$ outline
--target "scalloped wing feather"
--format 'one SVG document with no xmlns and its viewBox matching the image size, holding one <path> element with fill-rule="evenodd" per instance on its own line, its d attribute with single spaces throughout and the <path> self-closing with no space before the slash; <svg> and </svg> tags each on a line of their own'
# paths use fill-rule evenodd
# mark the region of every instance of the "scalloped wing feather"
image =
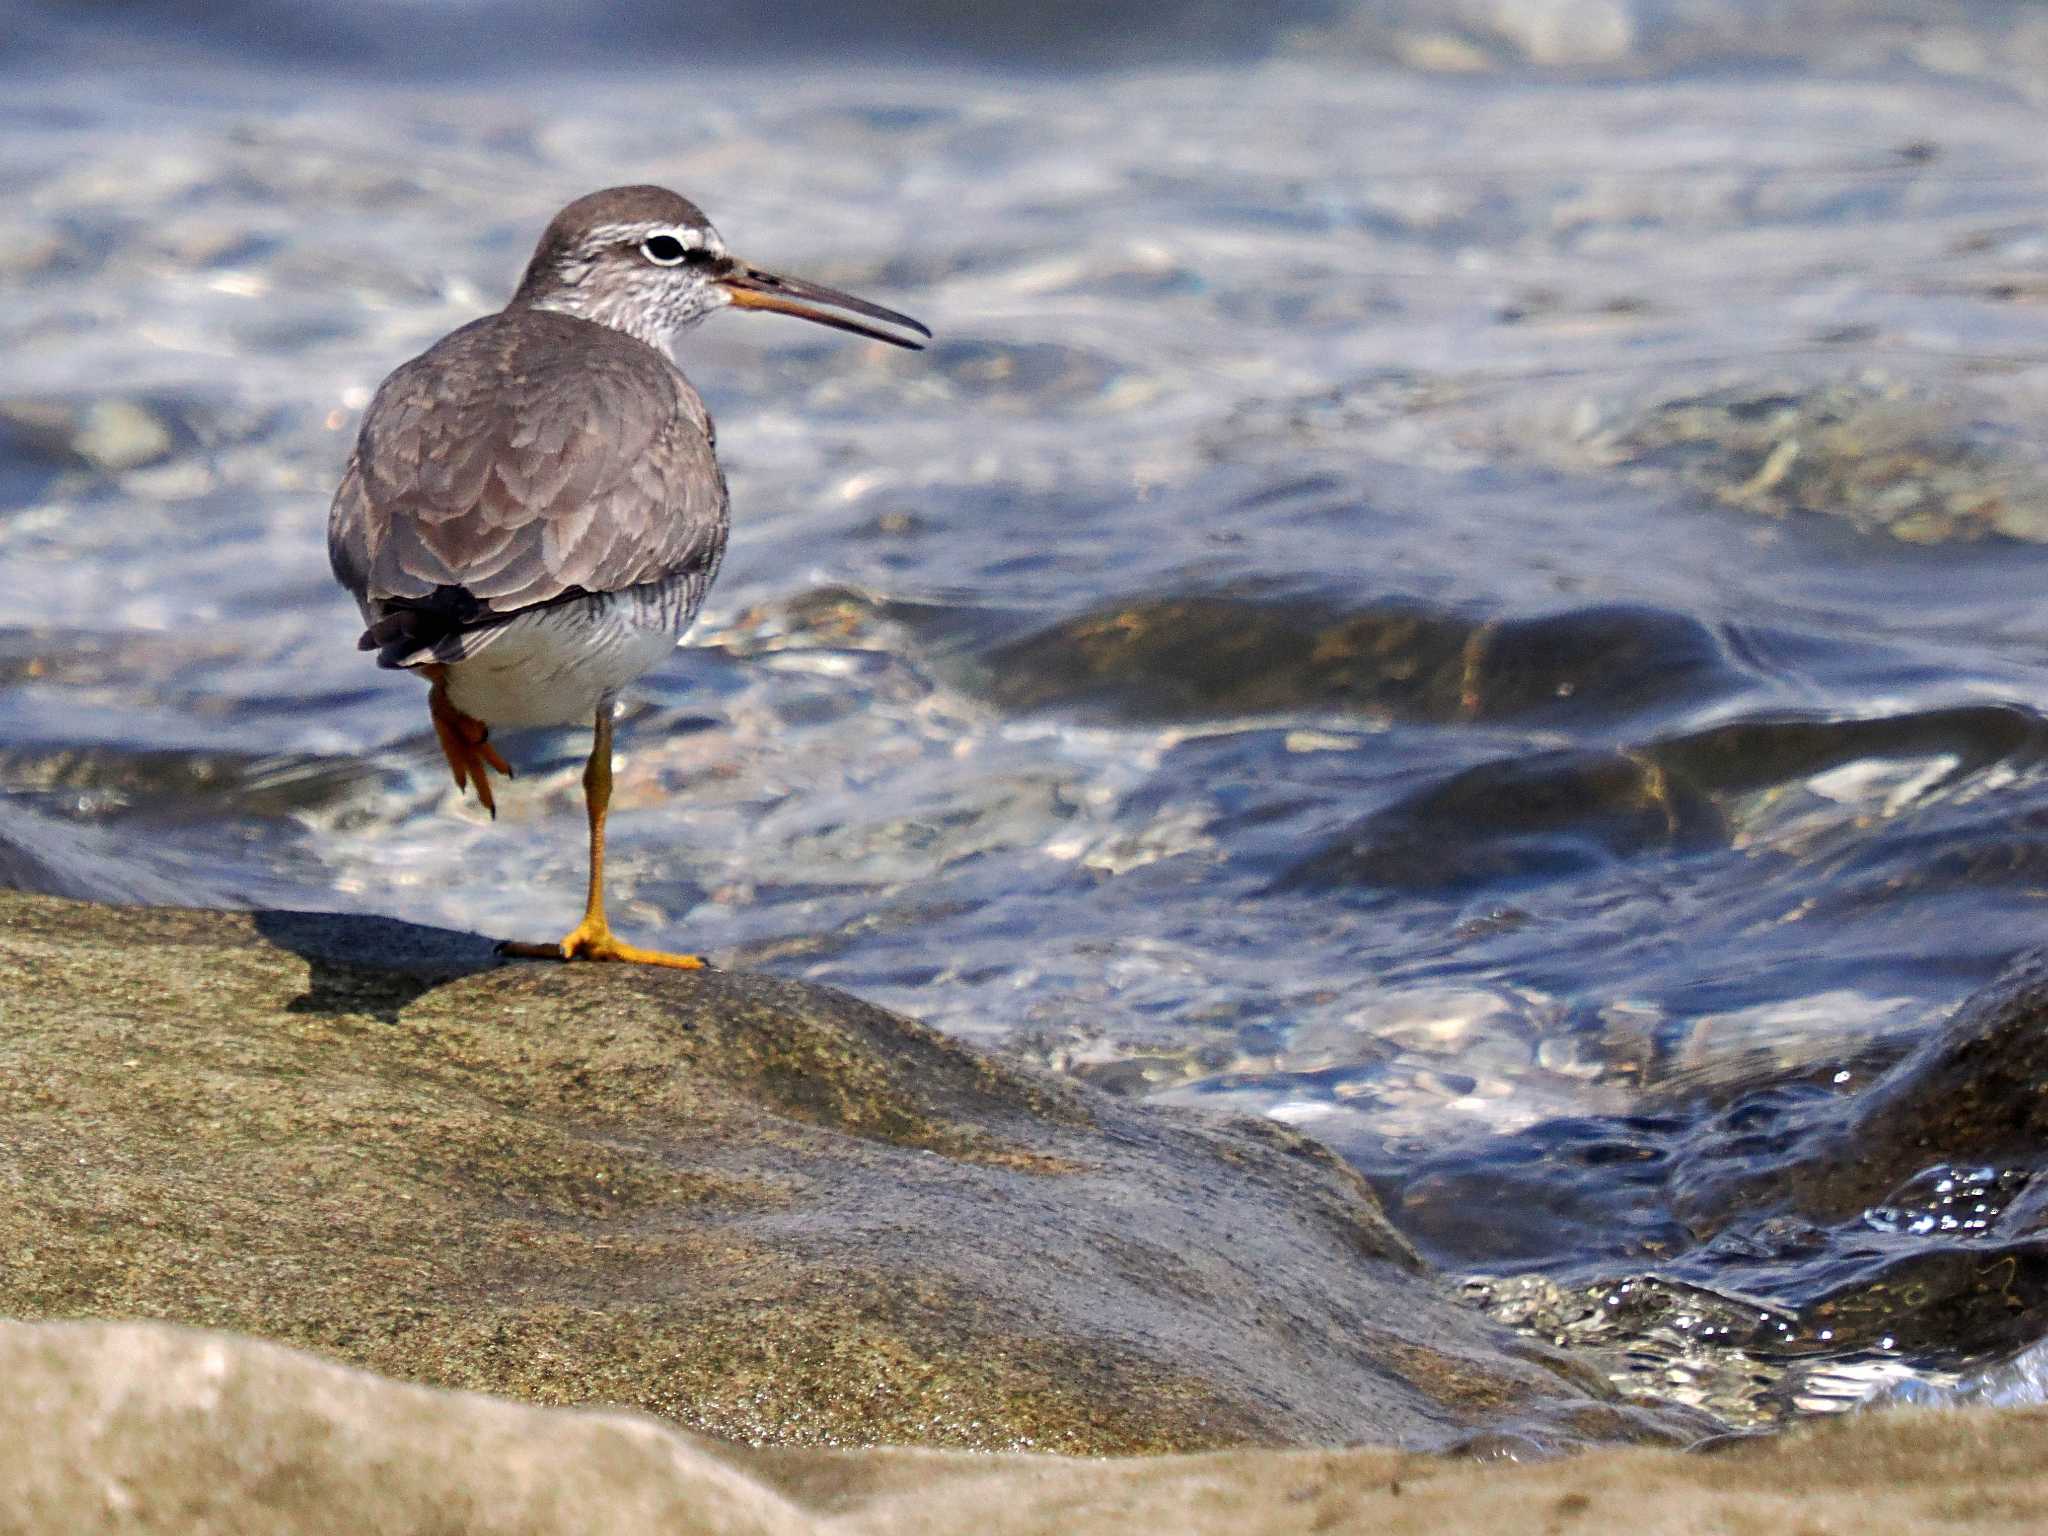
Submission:
<svg viewBox="0 0 2048 1536">
<path fill-rule="evenodd" d="M 623 333 L 566 315 L 517 308 L 465 326 L 392 374 L 373 398 L 330 514 L 329 556 L 336 576 L 357 598 L 370 628 L 363 642 L 390 665 L 451 657 L 411 652 L 442 640 L 466 655 L 509 615 L 583 593 L 619 592 L 700 571 L 704 580 L 685 584 L 700 596 L 723 551 L 728 522 L 726 487 L 717 463 L 710 420 L 694 390 L 666 357 Z"/>
</svg>

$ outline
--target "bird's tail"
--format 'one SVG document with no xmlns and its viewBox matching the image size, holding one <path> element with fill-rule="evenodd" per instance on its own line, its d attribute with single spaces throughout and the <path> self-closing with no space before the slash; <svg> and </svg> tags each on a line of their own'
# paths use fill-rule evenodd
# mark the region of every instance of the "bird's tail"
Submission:
<svg viewBox="0 0 2048 1536">
<path fill-rule="evenodd" d="M 503 618 L 461 586 L 442 586 L 425 599 L 386 599 L 377 603 L 374 618 L 358 639 L 358 650 L 375 651 L 378 666 L 397 669 L 462 661 L 500 632 Z"/>
</svg>

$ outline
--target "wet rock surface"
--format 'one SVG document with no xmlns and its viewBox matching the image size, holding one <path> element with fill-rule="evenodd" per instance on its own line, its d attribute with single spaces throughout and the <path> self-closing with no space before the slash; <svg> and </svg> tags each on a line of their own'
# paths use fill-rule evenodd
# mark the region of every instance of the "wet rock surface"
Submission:
<svg viewBox="0 0 2048 1536">
<path fill-rule="evenodd" d="M 1396 1216 L 1439 1257 L 1477 1215 L 1498 1221 L 1493 1261 L 1539 1256 L 1534 1229 L 1584 1222 L 1587 1247 L 1608 1246 L 1611 1258 L 1558 1281 L 1533 1275 L 1475 1283 L 1474 1297 L 1495 1316 L 1551 1342 L 1596 1353 L 1629 1342 L 1640 1395 L 1657 1400 L 1713 1401 L 1735 1417 L 1764 1424 L 1848 1402 L 1914 1367 L 1942 1370 L 2032 1346 L 2048 1296 L 2048 1233 L 2042 1215 L 2048 1170 L 2042 1084 L 2048 1081 L 2048 953 L 2026 955 L 1907 1053 L 1896 1047 L 1856 1070 L 1794 1078 L 1733 1094 L 1713 1114 L 1550 1123 L 1523 1136 L 1517 1153 L 1441 1160 L 1401 1189 Z M 1618 1177 L 1575 1178 L 1603 1166 L 1622 1170 Z"/>
<path fill-rule="evenodd" d="M 1106 712 L 1130 720 L 1202 719 L 1233 715 L 1335 710 L 1420 722 L 1511 720 L 1535 724 L 1598 721 L 1731 691 L 1739 682 L 1712 633 L 1682 616 L 1619 606 L 1523 620 L 1483 621 L 1413 603 L 1346 611 L 1324 601 L 1269 601 L 1219 594 L 1138 601 L 1091 613 L 994 649 L 986 657 L 990 696 L 1007 709 Z"/>
<path fill-rule="evenodd" d="M 739 1450 L 628 1413 L 564 1411 L 396 1383 L 241 1336 L 147 1324 L 0 1324 L 0 1477 L 9 1489 L 8 1529 L 35 1536 L 108 1528 L 182 1536 L 249 1531 L 291 1536 L 374 1530 L 396 1536 L 456 1529 L 479 1536 L 567 1536 L 596 1529 L 701 1536 L 899 1536 L 971 1530 L 1005 1536 L 1175 1530 L 1196 1536 L 1364 1530 L 1459 1535 L 1527 1528 L 1685 1536 L 1704 1528 L 1744 1536 L 1791 1530 L 1882 1529 L 2007 1536 L 2034 1530 L 2048 1501 L 2048 1423 L 2038 1411 L 1875 1415 L 1705 1455 L 1610 1449 L 1534 1467 L 1378 1450 L 1239 1450 L 1187 1457 L 1076 1460 L 881 1450 Z"/>
<path fill-rule="evenodd" d="M 1526 881 L 1557 878 L 1629 856 L 1695 853 L 1726 845 L 1727 827 L 1710 799 L 1684 780 L 1673 781 L 1654 761 L 1634 755 L 1559 752 L 1482 765 L 1375 813 L 1285 876 L 1291 887 L 1361 886 L 1437 890 L 1509 888 Z"/>
<path fill-rule="evenodd" d="M 1504 1425 L 1547 1442 L 1695 1436 L 1706 1421 L 1619 1410 L 1587 1372 L 1498 1331 L 1454 1301 L 1385 1222 L 1365 1185 L 1317 1145 L 1268 1123 L 1220 1124 L 1126 1103 L 975 1053 L 839 993 L 761 977 L 496 963 L 485 940 L 381 920 L 106 908 L 0 893 L 0 1111 L 6 1118 L 0 1314 L 31 1318 L 150 1317 L 254 1332 L 419 1382 L 493 1390 L 540 1402 L 631 1405 L 725 1438 L 782 1444 L 906 1442 L 1098 1452 L 1260 1442 L 1440 1442 Z"/>
<path fill-rule="evenodd" d="M 1904 1208 L 1953 1194 L 1955 1183 L 1975 1184 L 1987 1206 L 1975 1231 L 1989 1234 L 1997 1216 L 2048 1163 L 2048 952 L 2026 954 L 1990 985 L 1976 993 L 1891 1070 L 1854 1097 L 1797 1092 L 1746 1096 L 1696 1133 L 1680 1176 L 1680 1208 L 1692 1224 L 1710 1233 L 1749 1213 L 1786 1211 L 1815 1221 L 1833 1221 L 1889 1205 L 1897 1222 L 1911 1222 Z M 1948 1175 L 1949 1189 L 1912 1187 L 1932 1169 Z"/>
<path fill-rule="evenodd" d="M 2028 954 L 1863 1092 L 1847 1098 L 1819 1092 L 1747 1095 L 1690 1136 L 1671 1172 L 1675 1208 L 1707 1243 L 1691 1270 L 1724 1286 L 1749 1290 L 1789 1241 L 1831 1251 L 1826 1277 L 1794 1293 L 1797 1315 L 1787 1338 L 1815 1351 L 1817 1333 L 1835 1348 L 1861 1346 L 1918 1355 L 1951 1364 L 2028 1345 L 2037 1338 L 2040 1309 L 2048 1303 L 2048 1235 L 2040 1214 L 2048 1177 L 2042 1072 L 2048 1068 L 2048 955 Z"/>
</svg>

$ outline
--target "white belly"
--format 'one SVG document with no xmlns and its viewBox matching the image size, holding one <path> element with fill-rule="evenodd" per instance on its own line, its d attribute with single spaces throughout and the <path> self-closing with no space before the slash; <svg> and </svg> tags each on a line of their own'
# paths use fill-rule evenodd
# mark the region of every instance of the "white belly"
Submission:
<svg viewBox="0 0 2048 1536">
<path fill-rule="evenodd" d="M 600 704 L 660 664 L 674 648 L 678 638 L 668 629 L 633 624 L 623 615 L 621 605 L 571 603 L 533 611 L 507 623 L 499 634 L 470 657 L 449 667 L 446 677 L 449 698 L 459 710 L 489 725 L 506 727 L 589 723 Z"/>
</svg>

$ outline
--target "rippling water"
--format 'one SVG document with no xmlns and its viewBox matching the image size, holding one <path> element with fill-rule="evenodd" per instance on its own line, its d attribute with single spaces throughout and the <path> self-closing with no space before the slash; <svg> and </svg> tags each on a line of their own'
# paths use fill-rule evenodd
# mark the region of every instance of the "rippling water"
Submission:
<svg viewBox="0 0 2048 1536">
<path fill-rule="evenodd" d="M 1502 38 L 1453 5 L 1315 11 L 1245 55 L 1076 75 L 948 65 L 608 64 L 404 84 L 232 61 L 223 45 L 105 56 L 52 22 L 0 101 L 0 339 L 0 879 L 44 889 L 162 901 L 342 906 L 537 938 L 566 928 L 581 896 L 580 733 L 513 738 L 523 775 L 489 823 L 446 782 L 416 683 L 369 668 L 323 554 L 325 505 L 368 392 L 389 367 L 501 299 L 552 208 L 598 184 L 656 179 L 698 199 L 747 258 L 867 294 L 930 321 L 940 340 L 918 357 L 759 317 L 720 316 L 678 349 L 717 416 L 735 504 L 733 552 L 691 643 L 628 710 L 613 822 L 614 915 L 632 935 L 834 984 L 1125 1091 L 1275 1116 L 1328 1140 L 1374 1178 L 1417 1240 L 1452 1267 L 1501 1278 L 1490 1303 L 1567 1334 L 1560 1310 L 1653 1268 L 1664 1291 L 1701 1282 L 1658 1170 L 1698 1115 L 1762 1084 L 1852 1090 L 2048 924 L 2048 614 L 2034 596 L 2047 571 L 2048 165 L 2038 130 L 2048 31 L 2020 6 L 1959 8 L 1940 31 L 1887 8 L 1817 7 L 1822 26 L 1731 3 L 1687 34 L 1660 7 L 1534 6 L 1571 26 Z M 1796 1321 L 1843 1245 L 1827 1234 L 1756 1257 L 1743 1296 Z M 1890 1336 L 1858 1340 L 1848 1370 L 1942 1351 Z M 1730 65 L 1747 16 L 1768 64 Z"/>
</svg>

